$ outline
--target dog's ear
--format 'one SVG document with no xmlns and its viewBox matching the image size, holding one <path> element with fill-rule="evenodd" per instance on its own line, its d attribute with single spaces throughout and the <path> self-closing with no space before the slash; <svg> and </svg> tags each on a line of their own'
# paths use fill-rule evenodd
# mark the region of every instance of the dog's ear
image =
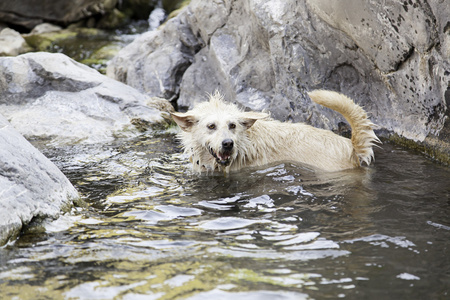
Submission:
<svg viewBox="0 0 450 300">
<path fill-rule="evenodd" d="M 181 113 L 173 112 L 175 113 L 171 113 L 171 115 L 173 119 L 179 126 L 182 130 L 188 132 L 192 129 L 193 125 L 197 123 L 198 122 L 196 118 L 192 115 L 190 115 L 186 113 Z"/>
<path fill-rule="evenodd" d="M 265 113 L 255 112 L 246 112 L 242 113 L 241 121 L 240 121 L 242 125 L 248 129 L 258 120 L 265 119 L 269 117 L 269 114 Z"/>
</svg>

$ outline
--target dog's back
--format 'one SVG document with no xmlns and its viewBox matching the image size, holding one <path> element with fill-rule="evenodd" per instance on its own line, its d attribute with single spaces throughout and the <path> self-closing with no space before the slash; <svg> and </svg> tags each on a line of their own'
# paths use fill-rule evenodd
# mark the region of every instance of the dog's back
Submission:
<svg viewBox="0 0 450 300">
<path fill-rule="evenodd" d="M 377 143 L 380 143 L 380 141 L 373 131 L 374 124 L 369 120 L 366 113 L 363 108 L 353 102 L 353 100 L 342 94 L 336 92 L 323 90 L 317 90 L 307 93 L 313 101 L 321 105 L 336 111 L 343 115 L 350 125 L 352 129 L 352 135 L 351 139 L 354 150 L 360 161 L 369 165 L 374 156 L 372 147 Z"/>
</svg>

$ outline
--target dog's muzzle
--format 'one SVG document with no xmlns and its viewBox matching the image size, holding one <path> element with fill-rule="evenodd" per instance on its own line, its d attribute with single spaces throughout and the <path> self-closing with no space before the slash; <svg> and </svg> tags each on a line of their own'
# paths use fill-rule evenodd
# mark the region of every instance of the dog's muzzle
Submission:
<svg viewBox="0 0 450 300">
<path fill-rule="evenodd" d="M 222 141 L 222 143 L 221 148 L 219 152 L 215 152 L 210 146 L 209 150 L 211 154 L 216 160 L 216 162 L 224 166 L 228 166 L 231 162 L 231 156 L 233 152 L 234 144 L 233 140 L 229 139 L 226 139 Z"/>
</svg>

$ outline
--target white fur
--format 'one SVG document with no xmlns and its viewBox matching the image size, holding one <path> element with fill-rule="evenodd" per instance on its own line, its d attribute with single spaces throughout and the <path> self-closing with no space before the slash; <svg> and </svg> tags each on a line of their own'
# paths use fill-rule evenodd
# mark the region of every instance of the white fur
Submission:
<svg viewBox="0 0 450 300">
<path fill-rule="evenodd" d="M 373 158 L 372 146 L 379 141 L 372 129 L 374 125 L 368 118 L 364 110 L 349 98 L 337 92 L 319 90 L 308 93 L 312 100 L 322 105 L 338 111 L 345 117 L 352 127 L 352 140 L 337 135 L 330 131 L 320 129 L 301 123 L 284 123 L 271 119 L 268 114 L 255 112 L 243 112 L 236 105 L 225 103 L 222 96 L 217 92 L 210 96 L 209 102 L 204 102 L 197 105 L 191 110 L 185 113 L 172 113 L 172 117 L 182 130 L 180 136 L 185 152 L 189 154 L 194 170 L 199 172 L 206 171 L 223 170 L 227 172 L 239 170 L 244 167 L 259 166 L 278 161 L 294 161 L 304 163 L 319 169 L 327 171 L 335 171 L 358 167 L 361 161 L 370 164 Z M 234 145 L 230 151 L 230 140 Z"/>
</svg>

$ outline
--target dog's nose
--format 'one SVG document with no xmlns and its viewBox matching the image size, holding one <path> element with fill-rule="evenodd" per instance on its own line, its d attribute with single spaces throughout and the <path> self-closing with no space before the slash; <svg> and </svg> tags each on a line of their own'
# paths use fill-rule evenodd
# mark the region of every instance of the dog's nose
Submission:
<svg viewBox="0 0 450 300">
<path fill-rule="evenodd" d="M 229 139 L 225 139 L 224 141 L 223 139 L 222 145 L 223 149 L 228 151 L 232 150 L 232 149 L 234 145 L 234 144 L 233 140 Z"/>
</svg>

